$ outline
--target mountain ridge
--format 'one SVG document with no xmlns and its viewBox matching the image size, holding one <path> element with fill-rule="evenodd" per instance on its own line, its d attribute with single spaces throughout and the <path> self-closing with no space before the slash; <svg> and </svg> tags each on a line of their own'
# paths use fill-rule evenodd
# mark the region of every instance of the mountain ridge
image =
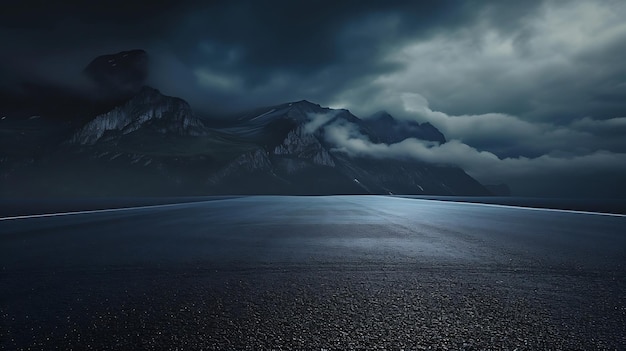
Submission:
<svg viewBox="0 0 626 351">
<path fill-rule="evenodd" d="M 343 109 L 333 109 L 305 100 L 295 101 L 243 112 L 232 118 L 226 126 L 217 126 L 196 116 L 190 105 L 182 99 L 164 95 L 158 90 L 144 85 L 135 87 L 143 79 L 140 66 L 138 76 L 131 59 L 128 70 L 118 70 L 112 65 L 130 53 L 123 52 L 113 55 L 104 55 L 93 61 L 104 67 L 97 71 L 105 76 L 112 68 L 113 82 L 132 82 L 120 89 L 120 94 L 130 92 L 125 87 L 132 86 L 136 91 L 108 111 L 83 120 L 81 124 L 71 128 L 62 143 L 48 148 L 46 154 L 26 160 L 3 149 L 0 162 L 7 165 L 0 174 L 5 180 L 0 196 L 27 194 L 34 196 L 90 196 L 252 194 L 293 194 L 304 195 L 341 194 L 397 194 L 486 195 L 490 192 L 458 167 L 435 165 L 408 159 L 375 159 L 368 156 L 349 156 L 328 136 L 341 128 L 349 130 L 353 139 L 364 138 L 375 144 L 396 142 L 409 138 L 445 143 L 445 138 L 433 125 L 398 121 L 389 114 L 380 120 L 362 119 Z M 133 55 L 141 61 L 144 53 L 137 50 Z M 116 84 L 102 83 L 109 89 Z M 126 71 L 131 72 L 130 77 L 123 77 Z"/>
</svg>

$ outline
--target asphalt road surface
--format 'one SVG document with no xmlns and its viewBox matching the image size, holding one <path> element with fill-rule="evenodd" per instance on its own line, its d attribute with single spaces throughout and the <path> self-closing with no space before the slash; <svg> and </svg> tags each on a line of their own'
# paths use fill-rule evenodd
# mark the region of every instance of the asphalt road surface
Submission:
<svg viewBox="0 0 626 351">
<path fill-rule="evenodd" d="M 373 196 L 276 197 L 260 196 L 136 208 L 43 216 L 0 219 L 0 349 L 116 349 L 316 349 L 495 350 L 576 349 L 626 349 L 626 217 L 622 216 Z"/>
</svg>

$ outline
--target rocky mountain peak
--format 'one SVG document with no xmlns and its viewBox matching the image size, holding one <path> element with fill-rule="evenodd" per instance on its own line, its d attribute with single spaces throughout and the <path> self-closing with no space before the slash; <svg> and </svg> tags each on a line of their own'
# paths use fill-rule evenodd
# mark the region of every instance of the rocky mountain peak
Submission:
<svg viewBox="0 0 626 351">
<path fill-rule="evenodd" d="M 290 103 L 291 106 L 315 108 L 321 108 L 321 105 L 319 104 L 314 103 L 307 100 L 301 100 L 297 101 Z"/>
<path fill-rule="evenodd" d="M 136 50 L 124 51 L 114 54 L 102 55 L 97 57 L 88 64 L 82 72 L 95 83 L 101 94 L 108 98 L 114 98 L 129 97 L 137 93 L 143 87 L 148 76 L 148 54 L 143 50 L 138 49 Z"/>
<path fill-rule="evenodd" d="M 389 123 L 393 123 L 394 120 L 395 122 L 395 118 L 385 110 L 380 110 L 382 111 L 379 111 L 370 116 L 370 119 L 379 120 L 381 120 Z"/>
</svg>

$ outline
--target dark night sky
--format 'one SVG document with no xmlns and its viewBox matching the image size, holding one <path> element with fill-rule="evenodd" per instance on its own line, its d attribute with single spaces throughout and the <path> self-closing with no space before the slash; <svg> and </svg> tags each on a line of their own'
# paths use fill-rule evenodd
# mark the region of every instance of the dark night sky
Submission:
<svg viewBox="0 0 626 351">
<path fill-rule="evenodd" d="M 626 1 L 580 1 L 178 1 L 164 4 L 123 1 L 89 2 L 11 1 L 3 1 L 0 23 L 2 89 L 15 89 L 22 80 L 35 80 L 78 86 L 80 70 L 95 56 L 135 48 L 148 50 L 152 61 L 151 84 L 167 94 L 185 98 L 199 114 L 212 114 L 305 99 L 330 107 L 349 109 L 360 118 L 383 109 L 400 118 L 432 122 L 451 142 L 435 148 L 409 140 L 393 145 L 348 142 L 337 130 L 337 139 L 346 152 L 383 157 L 413 157 L 424 160 L 457 164 L 484 183 L 507 182 L 523 195 L 549 195 L 561 187 L 577 190 L 572 195 L 626 196 L 626 67 Z"/>
</svg>

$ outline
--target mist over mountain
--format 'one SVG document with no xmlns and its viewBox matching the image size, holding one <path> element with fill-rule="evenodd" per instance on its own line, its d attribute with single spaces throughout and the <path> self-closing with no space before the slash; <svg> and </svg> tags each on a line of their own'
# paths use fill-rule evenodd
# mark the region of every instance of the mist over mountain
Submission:
<svg viewBox="0 0 626 351">
<path fill-rule="evenodd" d="M 435 127 L 428 122 L 421 123 L 411 120 L 398 120 L 385 111 L 381 111 L 364 120 L 365 123 L 372 129 L 377 131 L 380 141 L 388 144 L 400 142 L 408 138 L 414 138 L 427 141 L 434 141 L 441 144 L 446 142 L 445 136 Z"/>
<path fill-rule="evenodd" d="M 82 72 L 92 82 L 92 89 L 77 95 L 59 93 L 63 98 L 42 103 L 39 94 L 24 95 L 23 104 L 57 106 L 53 111 L 43 108 L 30 117 L 3 110 L 1 156 L 3 185 L 0 196 L 80 196 L 254 194 L 407 194 L 486 195 L 489 191 L 457 166 L 423 162 L 401 155 L 383 158 L 366 153 L 354 154 L 350 146 L 366 143 L 383 146 L 410 140 L 439 145 L 446 142 L 444 135 L 430 124 L 401 121 L 386 113 L 363 120 L 344 109 L 330 109 L 305 100 L 255 109 L 232 116 L 228 120 L 200 119 L 185 100 L 164 95 L 158 90 L 144 85 L 147 77 L 147 54 L 141 49 L 96 57 Z M 69 101 L 83 107 L 76 110 Z M 66 114 L 59 106 L 67 106 Z"/>
</svg>

